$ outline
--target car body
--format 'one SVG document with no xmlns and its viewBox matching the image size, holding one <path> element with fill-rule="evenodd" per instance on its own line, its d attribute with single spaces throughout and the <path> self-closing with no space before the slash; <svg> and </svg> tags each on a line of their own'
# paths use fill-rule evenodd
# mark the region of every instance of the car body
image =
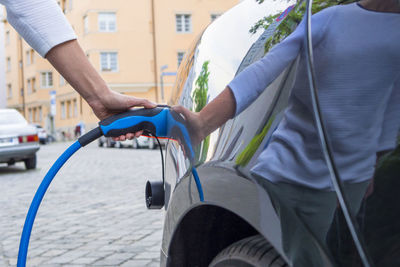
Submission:
<svg viewBox="0 0 400 267">
<path fill-rule="evenodd" d="M 49 136 L 48 135 L 45 129 L 44 130 L 40 124 L 32 124 L 33 126 L 37 128 L 38 132 L 39 142 L 42 144 L 46 144 L 48 141 Z"/>
<path fill-rule="evenodd" d="M 16 162 L 23 161 L 27 169 L 32 169 L 36 167 L 36 153 L 39 149 L 39 143 L 38 132 L 35 126 L 29 125 L 22 115 L 17 111 L 13 109 L 0 109 L 0 162 L 12 165 Z"/>
<path fill-rule="evenodd" d="M 269 195 L 255 180 L 250 171 L 255 164 L 257 158 L 267 145 L 273 132 L 283 117 L 298 66 L 296 60 L 290 64 L 278 78 L 263 91 L 256 101 L 239 115 L 227 122 L 208 137 L 195 149 L 197 153 L 194 161 L 189 159 L 182 144 L 186 140 L 169 140 L 166 147 L 165 166 L 165 206 L 166 212 L 161 250 L 161 266 L 284 266 L 293 264 L 283 245 L 282 236 L 286 234 Z M 193 110 L 197 102 L 194 92 L 198 87 L 197 81 L 202 74 L 208 72 L 208 82 L 207 103 L 216 97 L 236 74 L 265 54 L 265 44 L 271 34 L 268 30 L 251 35 L 247 31 L 262 17 L 279 13 L 286 9 L 286 14 L 291 10 L 293 2 L 281 1 L 265 1 L 261 6 L 251 1 L 243 1 L 209 26 L 189 50 L 179 69 L 169 105 L 179 104 Z M 400 239 L 398 199 L 397 194 L 388 188 L 379 190 L 365 198 L 361 205 L 365 210 L 361 209 L 357 216 L 358 221 L 346 221 L 341 209 L 349 207 L 351 203 L 347 201 L 337 208 L 325 244 L 315 238 L 312 224 L 305 224 L 306 231 L 309 235 L 304 243 L 305 249 L 309 249 L 323 266 L 366 266 L 361 252 L 352 243 L 359 239 L 366 241 L 360 245 L 370 260 L 383 266 L 397 266 L 400 253 L 399 247 Z M 399 152 L 391 152 L 388 163 L 381 163 L 388 168 L 384 174 L 396 185 L 398 181 Z M 250 255 L 263 257 L 269 255 L 270 263 L 235 264 L 234 259 L 255 259 Z M 204 195 L 204 201 L 200 201 L 200 195 L 191 168 L 196 167 Z M 293 227 L 304 227 L 300 216 L 296 216 L 297 220 L 293 222 Z M 386 233 L 384 237 L 371 234 L 375 230 Z M 393 212 L 380 212 L 377 207 L 393 209 Z M 354 236 L 349 233 L 349 225 L 357 229 Z M 390 195 L 384 202 L 381 198 L 385 191 Z M 381 177 L 374 182 L 385 181 Z M 344 194 L 340 189 L 337 193 Z M 377 173 L 384 171 L 377 169 Z"/>
</svg>

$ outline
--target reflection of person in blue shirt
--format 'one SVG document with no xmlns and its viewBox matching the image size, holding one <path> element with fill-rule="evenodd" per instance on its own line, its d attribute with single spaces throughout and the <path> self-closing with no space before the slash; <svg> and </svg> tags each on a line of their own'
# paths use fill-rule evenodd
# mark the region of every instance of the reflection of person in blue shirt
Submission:
<svg viewBox="0 0 400 267">
<path fill-rule="evenodd" d="M 350 194 L 351 208 L 356 211 L 370 179 L 373 177 L 376 155 L 379 151 L 390 150 L 395 147 L 400 125 L 400 52 L 397 47 L 400 42 L 400 1 L 392 0 L 365 0 L 358 3 L 328 8 L 312 16 L 312 27 L 313 49 L 320 103 L 341 178 Z M 281 219 L 283 231 L 283 244 L 285 249 L 295 266 L 316 266 L 316 261 L 311 260 L 312 255 L 302 243 L 306 237 L 302 231 L 296 230 L 297 225 L 289 220 L 298 217 L 314 230 L 317 240 L 323 244 L 336 206 L 336 199 L 321 149 L 314 121 L 303 49 L 306 23 L 302 22 L 293 33 L 269 52 L 264 58 L 250 66 L 238 75 L 219 96 L 210 103 L 199 113 L 193 113 L 182 107 L 174 108 L 185 116 L 197 141 L 201 140 L 229 119 L 239 114 L 255 100 L 262 92 L 300 54 L 299 66 L 287 109 L 267 148 L 261 153 L 252 172 L 269 193 Z"/>
</svg>

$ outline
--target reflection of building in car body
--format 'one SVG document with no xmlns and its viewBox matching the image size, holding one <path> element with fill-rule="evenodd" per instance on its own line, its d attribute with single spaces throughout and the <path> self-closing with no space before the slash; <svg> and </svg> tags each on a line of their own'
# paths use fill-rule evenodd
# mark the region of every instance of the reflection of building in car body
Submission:
<svg viewBox="0 0 400 267">
<path fill-rule="evenodd" d="M 206 150 L 203 142 L 198 149 L 196 165 L 203 189 L 205 202 L 200 202 L 194 181 L 190 173 L 191 163 L 185 155 L 177 141 L 170 140 L 167 146 L 166 173 L 166 207 L 167 211 L 162 246 L 162 266 L 228 266 L 234 266 L 240 262 L 255 266 L 285 266 L 284 262 L 301 266 L 362 266 L 358 250 L 354 246 L 353 241 L 336 199 L 337 192 L 313 189 L 291 185 L 274 188 L 269 185 L 267 191 L 257 184 L 250 172 L 264 148 L 269 145 L 273 133 L 283 118 L 298 70 L 299 58 L 287 67 L 261 94 L 248 108 L 210 135 Z M 271 33 L 258 32 L 255 36 L 245 35 L 257 19 L 256 14 L 250 19 L 243 16 L 250 10 L 263 9 L 263 15 L 274 15 L 290 5 L 282 2 L 266 3 L 258 7 L 246 1 L 228 12 L 206 30 L 184 62 L 191 70 L 181 68 L 171 104 L 181 104 L 194 111 L 194 92 L 205 62 L 209 61 L 208 91 L 207 102 L 216 97 L 230 80 L 248 63 L 254 62 L 264 54 L 265 45 Z M 399 213 L 386 211 L 395 209 L 398 201 L 395 184 L 395 177 L 399 177 L 399 156 L 398 149 L 380 160 L 373 184 L 377 187 L 366 189 L 370 181 L 360 184 L 344 184 L 343 193 L 348 197 L 346 205 L 357 217 L 357 221 L 350 224 L 358 229 L 357 235 L 368 257 L 378 266 L 397 266 L 400 253 Z M 302 231 L 302 240 L 295 240 L 298 244 L 287 244 L 287 237 L 298 231 Z M 317 212 L 309 202 L 312 198 L 312 203 L 318 202 L 324 207 L 328 207 L 324 214 Z M 299 202 L 303 209 L 291 206 L 290 200 Z M 297 246 L 299 255 L 292 255 L 291 245 Z"/>
</svg>

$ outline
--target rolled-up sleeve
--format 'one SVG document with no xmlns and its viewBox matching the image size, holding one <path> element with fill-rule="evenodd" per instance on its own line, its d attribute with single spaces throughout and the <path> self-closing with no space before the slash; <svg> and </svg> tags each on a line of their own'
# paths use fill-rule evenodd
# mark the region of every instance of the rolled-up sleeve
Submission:
<svg viewBox="0 0 400 267">
<path fill-rule="evenodd" d="M 57 45 L 77 38 L 71 26 L 64 15 L 61 9 L 58 5 L 55 0 L 1 0 L 0 3 L 6 5 L 7 14 L 7 18 L 9 22 L 31 47 L 37 51 L 42 57 L 46 56 L 50 49 Z"/>
</svg>

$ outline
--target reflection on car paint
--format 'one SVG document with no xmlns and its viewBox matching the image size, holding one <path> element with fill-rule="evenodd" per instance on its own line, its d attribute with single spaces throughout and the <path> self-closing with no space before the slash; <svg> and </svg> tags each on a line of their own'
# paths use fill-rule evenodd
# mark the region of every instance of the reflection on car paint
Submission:
<svg viewBox="0 0 400 267">
<path fill-rule="evenodd" d="M 264 189 L 258 186 L 255 191 L 245 180 L 252 179 L 250 171 L 260 153 L 268 146 L 272 134 L 281 121 L 288 102 L 289 95 L 297 73 L 297 60 L 283 72 L 260 96 L 248 109 L 216 131 L 216 137 L 210 136 L 206 149 L 200 148 L 197 158 L 199 174 L 203 180 L 211 204 L 231 210 L 247 220 L 283 254 L 290 254 L 281 242 L 281 233 L 275 219 L 276 214 Z M 378 266 L 399 266 L 400 238 L 398 200 L 397 188 L 399 173 L 399 146 L 395 151 L 379 161 L 373 182 L 374 188 L 368 189 L 369 195 L 363 198 L 368 184 L 352 186 L 345 185 L 344 192 L 351 192 L 351 208 L 357 215 L 359 226 L 364 237 L 368 251 Z M 338 207 L 335 192 L 312 191 L 302 188 L 291 187 L 292 193 L 298 198 L 304 191 L 312 192 L 315 198 L 321 197 L 321 203 L 325 200 L 327 209 L 325 219 L 322 214 L 317 214 L 313 217 L 299 214 L 287 209 L 292 219 L 291 225 L 284 225 L 284 232 L 301 226 L 307 234 L 303 249 L 314 259 L 312 264 L 322 266 L 336 265 L 343 266 L 357 266 L 361 264 L 344 220 Z M 214 60 L 215 56 L 209 54 L 206 47 L 211 43 L 204 41 L 205 36 L 210 40 L 210 33 L 207 29 L 191 51 L 188 61 L 189 67 L 180 73 L 179 84 L 174 90 L 177 92 L 171 104 L 177 104 L 180 95 L 179 103 L 188 108 L 194 108 L 193 90 L 206 60 L 210 60 L 209 66 L 210 76 L 207 102 L 213 99 L 223 88 L 215 87 L 215 80 L 219 79 L 225 84 L 230 80 L 219 74 L 224 71 L 217 66 L 223 64 Z M 190 165 L 177 142 L 171 141 L 168 147 L 173 155 L 175 170 L 168 170 L 167 179 L 168 186 L 171 186 L 177 200 L 173 203 L 174 211 L 168 211 L 167 218 L 172 218 L 164 235 L 164 242 L 169 243 L 179 220 L 192 208 L 189 203 L 196 205 L 196 192 L 192 190 L 192 179 L 186 179 Z M 304 7 L 296 6 L 288 15 L 282 24 L 276 25 L 277 30 L 267 29 L 252 47 L 240 65 L 232 63 L 238 71 L 263 56 L 274 44 L 278 43 L 294 29 L 293 22 L 299 23 Z M 259 203 L 252 203 L 253 211 L 243 209 L 236 203 L 235 208 L 229 201 L 238 201 L 245 207 L 246 202 L 263 200 Z M 317 12 L 324 6 L 337 5 L 337 1 L 316 1 Z M 249 189 L 242 195 L 235 191 L 237 184 Z M 317 220 L 322 221 L 324 229 L 319 232 L 316 227 L 319 226 Z M 226 29 L 223 15 L 220 20 L 221 25 L 220 29 Z M 168 244 L 163 243 L 163 250 L 168 253 Z M 185 191 L 177 186 L 178 182 L 185 187 Z M 277 193 L 270 188 L 269 196 Z M 216 43 L 218 36 L 213 36 Z M 231 59 L 223 59 L 229 63 Z M 248 196 L 248 191 L 254 195 Z M 273 16 L 280 16 L 274 12 Z M 271 32 L 275 33 L 271 39 Z M 230 198 L 228 202 L 223 198 Z M 181 199 L 188 199 L 188 203 Z M 273 231 L 269 228 L 273 225 Z"/>
</svg>

